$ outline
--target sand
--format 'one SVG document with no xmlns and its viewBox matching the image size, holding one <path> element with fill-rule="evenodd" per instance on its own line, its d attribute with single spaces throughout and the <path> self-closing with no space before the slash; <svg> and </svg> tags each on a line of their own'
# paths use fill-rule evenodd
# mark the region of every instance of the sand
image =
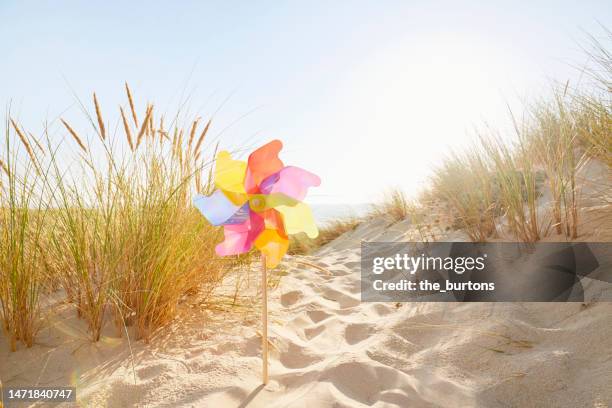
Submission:
<svg viewBox="0 0 612 408">
<path fill-rule="evenodd" d="M 112 326 L 107 327 L 100 343 L 88 342 L 83 322 L 76 318 L 73 306 L 62 303 L 61 292 L 47 301 L 44 325 L 33 348 L 9 352 L 5 337 L 0 335 L 0 377 L 5 386 L 32 385 L 77 385 L 80 406 L 99 407 L 407 407 L 612 407 L 612 303 L 463 303 L 365 303 L 360 301 L 360 240 L 398 241 L 408 239 L 414 231 L 407 220 L 390 226 L 386 219 L 374 219 L 349 232 L 313 255 L 288 257 L 281 267 L 272 273 L 269 306 L 270 316 L 271 382 L 264 388 L 261 383 L 259 306 L 245 303 L 257 288 L 258 270 L 242 273 L 240 281 L 228 281 L 216 299 L 226 302 L 210 310 L 197 295 L 186 299 L 181 306 L 181 318 L 157 335 L 150 344 L 121 338 Z M 610 211 L 600 209 L 584 217 L 592 234 L 586 239 L 611 241 Z M 466 240 L 463 234 L 455 232 L 444 237 L 450 240 Z M 230 306 L 238 283 L 237 306 Z"/>
<path fill-rule="evenodd" d="M 71 307 L 57 302 L 34 347 L 9 353 L 5 337 L 0 345 L 1 377 L 5 386 L 30 384 L 49 385 L 76 384 L 82 406 L 203 407 L 468 407 L 475 406 L 498 407 L 604 407 L 612 405 L 612 303 L 537 304 L 360 303 L 359 240 L 388 237 L 402 228 L 384 226 L 383 220 L 373 220 L 309 257 L 291 257 L 285 264 L 279 286 L 271 290 L 270 306 L 271 382 L 262 388 L 258 308 L 239 307 L 205 310 L 197 297 L 187 299 L 182 308 L 182 318 L 147 344 L 136 342 L 129 343 L 108 327 L 101 343 L 91 344 L 86 338 L 85 329 Z M 316 264 L 327 271 L 307 266 L 298 261 Z M 249 286 L 255 286 L 256 270 Z"/>
</svg>

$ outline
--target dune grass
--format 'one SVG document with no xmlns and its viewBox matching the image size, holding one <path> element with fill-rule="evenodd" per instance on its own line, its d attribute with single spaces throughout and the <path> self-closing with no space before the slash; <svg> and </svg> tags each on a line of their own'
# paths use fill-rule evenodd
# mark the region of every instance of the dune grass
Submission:
<svg viewBox="0 0 612 408">
<path fill-rule="evenodd" d="M 345 233 L 354 230 L 358 226 L 360 222 L 359 218 L 355 217 L 348 217 L 331 221 L 325 225 L 325 227 L 321 229 L 320 233 L 316 240 L 314 244 L 318 246 L 323 246 L 339 237 Z"/>
<path fill-rule="evenodd" d="M 432 189 L 434 193 L 430 194 L 430 199 L 435 196 L 435 200 L 442 201 L 447 204 L 447 209 L 455 227 L 464 230 L 473 241 L 484 241 L 490 236 L 496 235 L 495 218 L 499 210 L 498 205 L 499 192 L 492 181 L 490 166 L 484 159 L 484 153 L 479 146 L 474 147 L 462 153 L 454 153 L 435 170 L 432 179 Z"/>
<path fill-rule="evenodd" d="M 317 238 L 313 239 L 308 238 L 305 234 L 301 234 L 290 236 L 290 244 L 288 252 L 290 254 L 309 254 L 314 250 L 329 243 L 347 232 L 354 230 L 359 224 L 363 222 L 362 218 L 354 216 L 350 216 L 329 221 L 319 228 L 319 234 Z"/>
<path fill-rule="evenodd" d="M 453 154 L 435 170 L 428 196 L 435 197 L 447 205 L 453 217 L 474 242 L 498 237 L 501 233 L 524 242 L 535 242 L 554 232 L 573 240 L 579 237 L 580 199 L 580 184 L 577 179 L 590 160 L 598 160 L 612 167 L 612 114 L 611 93 L 612 57 L 602 42 L 592 39 L 589 54 L 595 64 L 583 70 L 595 81 L 587 92 L 580 88 L 573 89 L 568 82 L 553 88 L 552 97 L 526 104 L 523 118 L 520 122 L 510 112 L 516 133 L 502 138 L 491 128 L 478 131 L 478 143 L 466 151 Z M 542 202 L 542 191 L 547 192 L 546 203 Z M 608 41 L 612 41 L 612 34 L 607 30 Z"/>
<path fill-rule="evenodd" d="M 126 83 L 127 109 L 120 108 L 117 126 L 109 126 L 103 115 L 98 96 L 93 94 L 93 115 L 87 117 L 94 132 L 93 137 L 74 127 L 63 117 L 56 126 L 66 136 L 61 143 L 54 142 L 50 123 L 39 140 L 28 134 L 10 117 L 5 130 L 5 148 L 0 156 L 2 162 L 0 196 L 0 315 L 14 350 L 17 341 L 32 345 L 40 315 L 39 300 L 43 292 L 61 288 L 87 326 L 92 340 L 99 340 L 105 323 L 115 322 L 118 334 L 125 333 L 125 326 L 133 326 L 137 337 L 147 340 L 175 316 L 177 306 L 183 297 L 200 290 L 210 293 L 220 281 L 229 262 L 218 259 L 213 248 L 221 239 L 221 230 L 210 226 L 191 204 L 192 194 L 210 190 L 210 169 L 214 155 L 205 154 L 203 147 L 211 122 L 202 123 L 198 117 L 181 126 L 176 115 L 165 129 L 163 116 L 156 117 L 154 106 L 148 103 L 142 115 L 137 111 L 132 93 Z M 65 160 L 71 153 L 74 160 Z"/>
<path fill-rule="evenodd" d="M 47 209 L 45 203 L 36 198 L 42 187 L 40 170 L 32 161 L 22 166 L 18 162 L 16 154 L 6 153 L 0 159 L 0 314 L 4 329 L 8 335 L 11 349 L 15 351 L 17 341 L 21 341 L 30 348 L 33 344 L 35 335 L 38 329 L 39 301 L 45 276 L 44 248 L 40 245 L 45 233 L 44 226 Z M 31 145 L 24 133 L 15 123 L 5 122 L 4 152 L 14 151 L 9 134 L 12 130 L 18 134 L 28 155 L 33 154 Z"/>
<path fill-rule="evenodd" d="M 435 170 L 429 195 L 437 198 L 446 204 L 457 223 L 473 241 L 484 241 L 504 235 L 525 242 L 535 242 L 554 232 L 573 240 L 579 236 L 580 184 L 576 179 L 589 160 L 596 159 L 609 163 L 610 147 L 602 144 L 604 138 L 599 135 L 611 135 L 612 111 L 604 106 L 604 101 L 595 97 L 568 93 L 567 89 L 557 89 L 553 101 L 540 101 L 527 107 L 526 118 L 521 124 L 515 122 L 515 138 L 503 138 L 490 129 L 480 130 L 477 145 L 464 152 L 454 154 L 448 158 Z M 542 196 L 547 191 L 546 203 Z"/>
<path fill-rule="evenodd" d="M 407 218 L 411 211 L 412 205 L 407 198 L 404 192 L 399 189 L 391 189 L 390 191 L 386 192 L 383 198 L 380 202 L 373 204 L 369 212 L 365 217 L 368 218 L 383 216 L 389 219 L 390 223 L 394 223 Z"/>
</svg>

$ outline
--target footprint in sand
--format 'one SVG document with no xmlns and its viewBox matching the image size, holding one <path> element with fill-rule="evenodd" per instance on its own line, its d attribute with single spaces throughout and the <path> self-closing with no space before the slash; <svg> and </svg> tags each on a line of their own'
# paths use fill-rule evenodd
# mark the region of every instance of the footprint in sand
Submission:
<svg viewBox="0 0 612 408">
<path fill-rule="evenodd" d="M 349 308 L 357 306 L 360 304 L 360 300 L 353 297 L 345 293 L 330 287 L 323 290 L 322 296 L 326 299 L 334 301 L 338 303 L 341 309 Z"/>
<path fill-rule="evenodd" d="M 349 345 L 353 345 L 361 342 L 367 339 L 374 331 L 374 325 L 366 323 L 352 323 L 347 325 L 345 329 L 345 337 L 346 341 Z"/>
<path fill-rule="evenodd" d="M 322 357 L 309 353 L 308 349 L 299 346 L 294 343 L 288 343 L 288 349 L 280 354 L 279 359 L 282 364 L 287 368 L 294 369 L 304 368 L 311 365 L 316 363 L 322 360 Z"/>
<path fill-rule="evenodd" d="M 302 292 L 298 290 L 294 290 L 294 291 L 287 292 L 282 294 L 280 298 L 281 304 L 286 307 L 291 306 L 298 302 L 303 296 Z"/>
<path fill-rule="evenodd" d="M 321 324 L 313 327 L 311 327 L 304 329 L 304 333 L 307 339 L 310 340 L 314 339 L 316 337 L 325 331 L 326 327 L 325 324 Z"/>
<path fill-rule="evenodd" d="M 329 313 L 322 310 L 314 310 L 312 311 L 308 311 L 307 314 L 313 323 L 318 323 L 332 316 L 333 315 Z"/>
<path fill-rule="evenodd" d="M 369 306 L 369 308 L 375 315 L 382 316 L 392 313 L 397 310 L 397 308 L 388 304 L 384 303 L 374 303 Z"/>
</svg>

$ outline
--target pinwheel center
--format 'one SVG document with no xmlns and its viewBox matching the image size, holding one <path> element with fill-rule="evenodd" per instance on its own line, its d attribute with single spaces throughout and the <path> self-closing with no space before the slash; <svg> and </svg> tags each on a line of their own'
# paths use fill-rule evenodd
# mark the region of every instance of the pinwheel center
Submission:
<svg viewBox="0 0 612 408">
<path fill-rule="evenodd" d="M 261 196 L 255 196 L 250 198 L 249 203 L 252 210 L 258 212 L 262 211 L 265 209 L 266 203 L 265 198 Z"/>
</svg>

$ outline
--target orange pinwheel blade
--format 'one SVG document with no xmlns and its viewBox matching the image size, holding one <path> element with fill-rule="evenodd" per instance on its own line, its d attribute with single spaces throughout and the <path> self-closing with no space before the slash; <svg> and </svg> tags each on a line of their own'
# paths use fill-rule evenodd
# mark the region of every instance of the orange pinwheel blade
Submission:
<svg viewBox="0 0 612 408">
<path fill-rule="evenodd" d="M 277 230 L 269 229 L 265 229 L 256 239 L 254 243 L 255 247 L 259 249 L 265 256 L 266 260 L 266 266 L 269 268 L 273 268 L 278 265 L 288 249 L 289 242 L 287 237 L 283 237 Z"/>
<path fill-rule="evenodd" d="M 278 158 L 278 154 L 282 148 L 282 143 L 278 140 L 274 140 L 252 152 L 249 156 L 246 172 L 245 187 L 246 192 L 250 194 L 260 193 L 259 186 L 264 179 L 273 174 L 281 170 L 284 166 L 282 161 Z"/>
</svg>

